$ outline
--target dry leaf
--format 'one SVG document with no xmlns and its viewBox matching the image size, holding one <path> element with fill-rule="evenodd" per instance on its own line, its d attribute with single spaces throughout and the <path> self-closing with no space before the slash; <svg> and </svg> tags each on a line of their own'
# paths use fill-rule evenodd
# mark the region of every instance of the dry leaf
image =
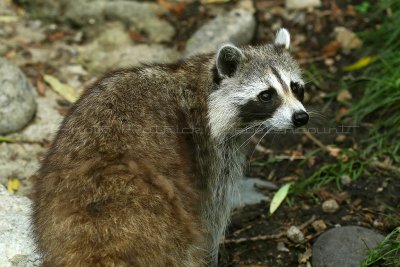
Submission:
<svg viewBox="0 0 400 267">
<path fill-rule="evenodd" d="M 41 78 L 39 78 L 38 80 L 37 78 L 36 87 L 37 91 L 40 96 L 45 96 L 45 85 Z"/>
<path fill-rule="evenodd" d="M 327 146 L 327 149 L 330 155 L 336 158 L 340 155 L 341 149 L 339 148 L 334 147 L 330 146 Z"/>
<path fill-rule="evenodd" d="M 3 15 L 5 16 L 0 16 L 0 22 L 5 23 L 15 22 L 19 20 L 19 17 L 17 16 L 11 16 Z"/>
<path fill-rule="evenodd" d="M 77 91 L 69 85 L 61 83 L 57 78 L 51 75 L 44 75 L 44 79 L 50 86 L 53 90 L 59 94 L 70 103 L 74 103 L 79 97 L 79 95 Z"/>
<path fill-rule="evenodd" d="M 322 56 L 327 57 L 332 57 L 336 55 L 341 47 L 340 43 L 338 41 L 334 40 L 326 44 L 322 50 Z"/>
<path fill-rule="evenodd" d="M 312 251 L 311 248 L 307 248 L 305 252 L 302 254 L 300 254 L 298 259 L 299 263 L 305 263 L 310 259 L 312 255 Z"/>
<path fill-rule="evenodd" d="M 177 2 L 172 2 L 172 3 L 167 0 L 157 0 L 157 2 L 158 4 L 166 9 L 179 15 L 183 14 L 185 8 L 187 3 L 186 4 L 186 0 L 181 1 Z"/>
<path fill-rule="evenodd" d="M 340 121 L 343 117 L 347 115 L 349 111 L 349 109 L 345 107 L 341 107 L 343 108 L 340 108 L 337 114 L 335 119 L 337 120 L 335 121 Z"/>
<path fill-rule="evenodd" d="M 230 2 L 230 0 L 201 0 L 201 3 L 204 4 L 217 4 Z"/>
<path fill-rule="evenodd" d="M 7 183 L 7 191 L 11 193 L 14 193 L 19 189 L 20 183 L 19 179 L 13 178 L 11 179 L 9 179 Z"/>
<path fill-rule="evenodd" d="M 337 99 L 337 101 L 341 103 L 345 103 L 347 101 L 352 99 L 352 97 L 351 93 L 347 90 L 342 90 L 338 95 L 336 99 Z"/>
</svg>

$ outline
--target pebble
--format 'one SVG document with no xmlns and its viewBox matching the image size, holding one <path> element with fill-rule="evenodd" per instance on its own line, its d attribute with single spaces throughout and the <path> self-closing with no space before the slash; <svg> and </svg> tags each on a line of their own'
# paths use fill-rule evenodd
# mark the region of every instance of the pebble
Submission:
<svg viewBox="0 0 400 267">
<path fill-rule="evenodd" d="M 339 208 L 339 206 L 335 199 L 330 199 L 325 201 L 322 204 L 322 208 L 323 212 L 328 213 L 335 213 Z"/>
<path fill-rule="evenodd" d="M 221 45 L 228 42 L 239 46 L 247 44 L 251 41 L 254 35 L 256 26 L 256 22 L 253 11 L 242 8 L 236 8 L 229 12 L 218 16 L 201 27 L 191 36 L 186 45 L 184 56 L 186 58 L 197 54 L 215 51 Z"/>
<path fill-rule="evenodd" d="M 297 227 L 295 226 L 291 226 L 287 231 L 286 235 L 292 242 L 297 243 L 301 243 L 306 240 L 305 239 L 304 235 L 301 230 Z"/>
<path fill-rule="evenodd" d="M 345 226 L 331 229 L 324 233 L 317 239 L 312 248 L 313 253 L 312 260 L 312 267 L 359 267 L 361 263 L 367 255 L 368 251 L 372 249 L 380 242 L 384 239 L 384 236 L 366 228 L 355 226 Z"/>
<path fill-rule="evenodd" d="M 351 182 L 351 177 L 348 175 L 342 175 L 340 178 L 341 184 L 344 185 L 349 185 Z"/>
<path fill-rule="evenodd" d="M 317 233 L 323 232 L 327 227 L 324 221 L 322 220 L 317 220 L 312 223 L 312 226 Z"/>
<path fill-rule="evenodd" d="M 283 242 L 278 242 L 277 246 L 277 250 L 283 252 L 289 252 L 291 251 L 287 248 Z"/>
<path fill-rule="evenodd" d="M 20 130 L 29 123 L 34 115 L 37 107 L 34 97 L 34 88 L 26 77 L 19 68 L 7 60 L 0 57 L 0 135 L 2 135 L 18 131 Z"/>
</svg>

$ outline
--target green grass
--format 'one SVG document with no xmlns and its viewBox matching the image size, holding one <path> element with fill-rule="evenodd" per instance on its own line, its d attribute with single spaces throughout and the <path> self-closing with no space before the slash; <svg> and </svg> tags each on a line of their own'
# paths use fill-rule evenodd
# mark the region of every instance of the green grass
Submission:
<svg viewBox="0 0 400 267">
<path fill-rule="evenodd" d="M 352 107 L 349 114 L 352 115 L 355 121 L 360 121 L 368 118 L 372 119 L 376 129 L 384 129 L 388 132 L 393 131 L 393 133 L 398 131 L 400 120 L 400 26 L 400 1 L 396 0 L 381 0 L 379 3 L 379 9 L 378 14 L 386 17 L 385 21 L 381 24 L 379 29 L 375 31 L 364 33 L 363 36 L 366 48 L 371 54 L 377 56 L 377 60 L 365 70 L 363 74 L 356 79 L 354 84 L 350 84 L 350 87 L 361 88 L 363 97 L 356 103 Z M 387 15 L 389 9 L 391 16 Z M 375 54 L 377 50 L 379 54 Z"/>
<path fill-rule="evenodd" d="M 400 267 L 400 227 L 398 227 L 393 231 L 375 248 L 369 251 L 368 256 L 363 262 L 360 267 L 386 266 L 395 267 Z"/>
<path fill-rule="evenodd" d="M 341 189 L 341 183 L 340 181 L 342 176 L 347 175 L 353 180 L 357 179 L 363 172 L 365 168 L 366 163 L 358 152 L 351 149 L 347 149 L 341 151 L 342 158 L 346 157 L 345 161 L 340 158 L 336 161 L 332 163 L 324 164 L 319 170 L 315 172 L 310 176 L 295 185 L 293 191 L 299 193 L 304 192 L 306 189 L 311 192 L 332 183 L 336 184 L 339 190 Z M 299 163 L 299 167 L 303 167 L 306 163 L 308 158 L 307 156 L 306 159 Z"/>
</svg>

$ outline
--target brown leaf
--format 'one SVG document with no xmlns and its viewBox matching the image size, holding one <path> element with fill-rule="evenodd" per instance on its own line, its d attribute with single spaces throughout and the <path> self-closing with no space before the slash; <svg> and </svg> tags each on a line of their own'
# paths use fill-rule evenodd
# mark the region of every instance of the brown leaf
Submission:
<svg viewBox="0 0 400 267">
<path fill-rule="evenodd" d="M 145 36 L 140 33 L 139 33 L 135 31 L 129 31 L 129 36 L 132 41 L 136 43 L 145 43 L 147 41 Z"/>
<path fill-rule="evenodd" d="M 341 103 L 343 103 L 347 102 L 347 101 L 352 99 L 352 97 L 351 93 L 347 90 L 342 90 L 337 96 L 336 100 Z"/>
<path fill-rule="evenodd" d="M 343 12 L 338 6 L 335 1 L 331 1 L 331 9 L 330 7 L 331 14 L 331 18 L 332 20 L 336 20 L 340 22 L 342 22 L 344 21 Z"/>
<path fill-rule="evenodd" d="M 45 84 L 42 79 L 38 78 L 40 79 L 37 79 L 36 86 L 37 91 L 40 96 L 45 96 Z"/>
<path fill-rule="evenodd" d="M 178 15 L 182 15 L 183 14 L 186 7 L 186 0 L 179 1 L 178 3 L 174 2 L 170 2 L 167 0 L 157 0 L 157 3 L 161 6 L 172 12 L 173 12 Z"/>
<path fill-rule="evenodd" d="M 305 263 L 310 259 L 312 255 L 312 251 L 311 248 L 307 248 L 305 252 L 301 254 L 300 254 L 298 259 L 299 263 Z"/>
<path fill-rule="evenodd" d="M 340 50 L 341 46 L 339 42 L 335 40 L 334 40 L 326 44 L 322 50 L 322 56 L 327 57 L 331 57 L 335 56 L 338 52 Z"/>
<path fill-rule="evenodd" d="M 308 168 L 309 167 L 311 167 L 315 165 L 316 161 L 316 157 L 310 157 L 307 161 Z"/>
<path fill-rule="evenodd" d="M 49 35 L 48 40 L 52 42 L 63 39 L 65 37 L 66 33 L 61 31 L 56 31 L 58 32 L 54 32 Z"/>
<path fill-rule="evenodd" d="M 345 12 L 347 16 L 349 16 L 356 17 L 357 15 L 357 13 L 355 9 L 354 10 L 354 6 L 350 5 L 347 5 L 346 10 Z"/>
<path fill-rule="evenodd" d="M 329 153 L 332 157 L 338 158 L 340 154 L 341 150 L 340 148 L 334 147 L 328 145 L 327 147 L 326 147 Z"/>
</svg>

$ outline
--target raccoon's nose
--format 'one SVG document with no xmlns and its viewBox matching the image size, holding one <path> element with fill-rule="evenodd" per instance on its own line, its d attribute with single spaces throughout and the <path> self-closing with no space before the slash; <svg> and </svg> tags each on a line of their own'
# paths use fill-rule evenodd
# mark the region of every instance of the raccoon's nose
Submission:
<svg viewBox="0 0 400 267">
<path fill-rule="evenodd" d="M 304 125 L 308 122 L 309 118 L 309 116 L 306 112 L 302 111 L 298 111 L 300 112 L 295 112 L 292 117 L 293 124 L 297 127 L 299 127 Z"/>
</svg>

